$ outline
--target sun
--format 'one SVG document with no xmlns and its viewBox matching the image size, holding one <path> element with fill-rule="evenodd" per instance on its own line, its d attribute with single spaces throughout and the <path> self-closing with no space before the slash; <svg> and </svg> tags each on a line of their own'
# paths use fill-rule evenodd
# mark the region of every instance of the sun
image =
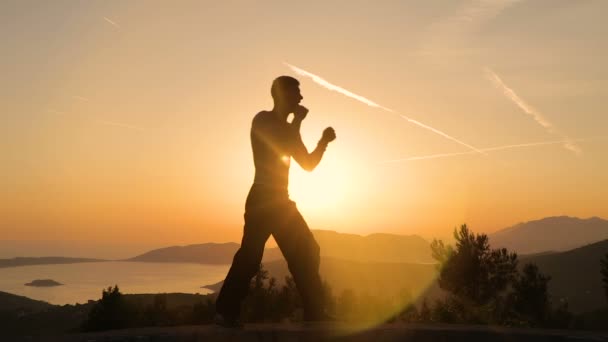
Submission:
<svg viewBox="0 0 608 342">
<path fill-rule="evenodd" d="M 346 202 L 349 196 L 348 194 L 354 180 L 346 171 L 348 168 L 343 165 L 337 160 L 324 160 L 314 171 L 310 172 L 304 171 L 293 162 L 290 172 L 289 188 L 290 198 L 296 202 L 299 208 L 316 216 L 332 215 L 344 208 Z"/>
</svg>

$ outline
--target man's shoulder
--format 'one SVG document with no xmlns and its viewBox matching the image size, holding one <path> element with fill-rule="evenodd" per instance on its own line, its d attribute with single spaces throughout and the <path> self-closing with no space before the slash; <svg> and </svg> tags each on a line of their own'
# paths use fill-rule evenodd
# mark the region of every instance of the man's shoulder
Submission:
<svg viewBox="0 0 608 342">
<path fill-rule="evenodd" d="M 272 119 L 272 112 L 268 111 L 261 111 L 255 115 L 252 121 L 253 124 L 262 124 Z"/>
</svg>

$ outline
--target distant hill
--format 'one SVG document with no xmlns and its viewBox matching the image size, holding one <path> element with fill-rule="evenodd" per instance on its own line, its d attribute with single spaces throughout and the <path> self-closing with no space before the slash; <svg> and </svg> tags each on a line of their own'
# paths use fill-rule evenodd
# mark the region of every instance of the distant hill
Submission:
<svg viewBox="0 0 608 342">
<path fill-rule="evenodd" d="M 16 295 L 9 293 L 0 291 L 0 312 L 21 312 L 26 313 L 39 312 L 55 306 L 43 301 L 34 300 L 23 296 Z"/>
<path fill-rule="evenodd" d="M 321 255 L 325 257 L 344 259 L 365 262 L 419 263 L 433 263 L 430 247 L 428 242 L 422 238 L 416 235 L 379 234 L 373 234 L 365 236 L 353 234 L 348 234 L 325 230 L 313 230 L 314 236 L 321 248 Z"/>
<path fill-rule="evenodd" d="M 231 264 L 235 253 L 241 246 L 237 243 L 232 242 L 230 243 L 209 243 L 181 246 L 175 246 L 158 249 L 153 250 L 126 260 L 127 261 L 150 262 L 179 262 L 190 263 L 213 264 Z M 280 251 L 274 247 L 265 251 L 264 260 L 273 260 L 281 258 Z"/>
<path fill-rule="evenodd" d="M 529 254 L 550 251 L 564 251 L 576 248 L 592 243 L 608 239 L 608 221 L 597 217 L 593 217 L 588 219 L 582 219 L 573 217 L 562 216 L 558 217 L 549 217 L 538 220 L 521 223 L 505 229 L 489 234 L 490 243 L 494 248 L 503 247 L 521 254 Z"/>
<path fill-rule="evenodd" d="M 542 273 L 551 276 L 551 280 L 549 284 L 549 293 L 557 300 L 562 297 L 568 301 L 570 309 L 575 312 L 588 311 L 605 307 L 606 303 L 600 272 L 600 260 L 608 251 L 608 239 L 565 252 L 520 257 L 520 265 L 530 262 L 535 263 L 540 269 Z"/>
<path fill-rule="evenodd" d="M 414 235 L 410 236 L 386 234 L 374 234 L 367 236 L 363 236 L 352 234 L 346 234 L 323 230 L 312 230 L 313 234 L 321 248 L 321 256 L 369 262 L 373 261 L 380 262 L 401 262 L 424 263 L 433 262 L 428 242 L 420 237 Z M 186 262 L 210 264 L 230 264 L 240 245 L 236 243 L 205 243 L 193 245 L 168 247 L 154 250 L 126 260 L 128 261 L 157 262 Z M 269 262 L 283 258 L 279 248 L 267 248 L 264 253 L 264 262 Z"/>
<path fill-rule="evenodd" d="M 55 257 L 17 257 L 10 259 L 0 259 L 0 268 L 12 267 L 25 266 L 37 265 L 58 264 L 69 264 L 73 263 L 94 262 L 98 262 L 107 261 L 101 259 L 79 258 Z"/>
<path fill-rule="evenodd" d="M 175 246 L 158 249 L 153 250 L 126 260 L 128 261 L 155 262 L 191 262 L 209 264 L 230 264 L 235 252 L 239 249 L 239 244 L 235 243 L 206 243 L 183 246 Z"/>
</svg>

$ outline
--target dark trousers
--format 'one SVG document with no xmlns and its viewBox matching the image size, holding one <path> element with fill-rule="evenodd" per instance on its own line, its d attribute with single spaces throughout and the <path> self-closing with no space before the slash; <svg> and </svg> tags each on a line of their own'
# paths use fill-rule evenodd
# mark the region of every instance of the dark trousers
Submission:
<svg viewBox="0 0 608 342">
<path fill-rule="evenodd" d="M 239 318 L 241 304 L 247 295 L 251 280 L 259 269 L 266 241 L 272 234 L 287 262 L 289 270 L 302 298 L 305 319 L 313 319 L 321 314 L 323 290 L 319 273 L 320 255 L 320 249 L 304 219 L 299 212 L 294 202 L 289 199 L 286 191 L 277 191 L 254 185 L 251 189 L 247 198 L 245 209 L 245 219 L 244 232 L 241 245 L 234 257 L 233 262 L 216 301 L 216 311 L 230 319 Z"/>
</svg>

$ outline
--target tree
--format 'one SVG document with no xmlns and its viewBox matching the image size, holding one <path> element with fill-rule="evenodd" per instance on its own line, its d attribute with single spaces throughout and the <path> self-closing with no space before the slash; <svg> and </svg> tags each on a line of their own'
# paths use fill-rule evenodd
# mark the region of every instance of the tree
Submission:
<svg viewBox="0 0 608 342">
<path fill-rule="evenodd" d="M 548 284 L 551 278 L 540 273 L 538 267 L 534 264 L 529 263 L 524 266 L 521 274 L 518 275 L 513 284 L 513 291 L 511 296 L 513 308 L 518 315 L 532 325 L 541 324 L 547 320 L 551 309 L 549 300 L 548 289 Z"/>
<path fill-rule="evenodd" d="M 276 283 L 276 279 L 273 278 L 269 279 L 268 271 L 264 268 L 263 264 L 260 264 L 259 270 L 251 281 L 248 295 L 244 302 L 243 319 L 247 322 L 263 322 L 268 320 L 271 318 L 270 311 L 274 306 L 271 300 L 277 296 L 273 296 L 277 291 L 275 287 Z"/>
<path fill-rule="evenodd" d="M 289 275 L 286 275 L 284 284 L 278 293 L 276 302 L 276 306 L 278 313 L 278 319 L 286 319 L 293 321 L 301 320 L 303 314 L 301 309 L 302 307 L 301 298 L 294 281 L 293 277 Z"/>
<path fill-rule="evenodd" d="M 172 325 L 171 315 L 168 309 L 167 302 L 167 294 L 163 293 L 161 293 L 154 295 L 152 305 L 145 308 L 143 314 L 146 325 L 155 326 L 167 326 Z"/>
<path fill-rule="evenodd" d="M 88 317 L 83 326 L 84 330 L 91 331 L 125 328 L 129 326 L 133 317 L 133 311 L 124 298 L 117 285 L 102 290 L 102 297 L 94 306 L 91 310 Z"/>
<path fill-rule="evenodd" d="M 356 312 L 358 304 L 358 299 L 356 293 L 351 289 L 345 289 L 340 294 L 337 299 L 337 315 L 343 319 L 347 320 L 351 320 L 356 316 Z"/>
<path fill-rule="evenodd" d="M 473 234 L 466 225 L 462 225 L 460 229 L 453 231 L 456 242 L 455 248 L 444 245 L 442 241 L 434 240 L 431 245 L 432 255 L 439 263 L 440 274 L 438 281 L 441 288 L 448 291 L 460 300 L 478 305 L 482 305 L 496 299 L 508 286 L 514 279 L 517 273 L 517 254 L 508 252 L 505 248 L 490 250 L 488 238 L 485 234 Z"/>
<path fill-rule="evenodd" d="M 601 272 L 604 290 L 605 292 L 606 298 L 608 301 L 608 252 L 604 257 L 604 258 L 600 260 L 601 266 Z"/>
</svg>

